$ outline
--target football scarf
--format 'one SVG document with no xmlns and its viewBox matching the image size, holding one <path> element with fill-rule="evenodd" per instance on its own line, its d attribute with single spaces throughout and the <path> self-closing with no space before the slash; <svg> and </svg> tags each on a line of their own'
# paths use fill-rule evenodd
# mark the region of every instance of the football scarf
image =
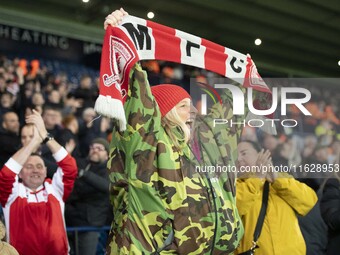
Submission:
<svg viewBox="0 0 340 255">
<path fill-rule="evenodd" d="M 95 108 L 96 112 L 105 116 L 119 120 L 120 128 L 121 132 L 126 129 L 126 120 L 123 105 L 127 96 L 128 86 L 129 72 L 136 62 L 142 60 L 163 60 L 193 66 L 211 71 L 236 81 L 247 88 L 251 87 L 255 90 L 271 94 L 271 92 L 258 73 L 254 63 L 249 55 L 245 55 L 202 38 L 154 22 L 129 15 L 125 16 L 121 24 L 115 27 L 108 26 L 104 39 L 102 51 L 100 73 L 100 87 L 99 95 L 96 101 Z"/>
</svg>

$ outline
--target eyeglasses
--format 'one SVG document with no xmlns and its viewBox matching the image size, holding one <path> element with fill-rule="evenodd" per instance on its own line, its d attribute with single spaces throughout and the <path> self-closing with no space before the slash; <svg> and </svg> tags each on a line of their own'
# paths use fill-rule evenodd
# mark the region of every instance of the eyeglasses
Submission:
<svg viewBox="0 0 340 255">
<path fill-rule="evenodd" d="M 91 145 L 90 148 L 92 150 L 105 151 L 106 149 L 102 146 Z"/>
</svg>

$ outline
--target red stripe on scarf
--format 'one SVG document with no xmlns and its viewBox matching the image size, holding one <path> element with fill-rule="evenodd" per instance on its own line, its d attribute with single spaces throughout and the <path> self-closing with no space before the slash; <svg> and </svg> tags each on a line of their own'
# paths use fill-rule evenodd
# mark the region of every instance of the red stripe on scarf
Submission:
<svg viewBox="0 0 340 255">
<path fill-rule="evenodd" d="M 172 61 L 178 63 L 182 62 L 181 61 L 181 56 L 180 45 L 181 39 L 175 36 L 176 32 L 176 30 L 172 28 L 159 24 L 155 23 L 151 21 L 147 21 L 147 26 L 151 28 L 152 28 L 152 35 L 154 36 L 155 42 L 155 59 L 162 60 Z M 168 46 L 171 45 L 171 47 Z"/>
<path fill-rule="evenodd" d="M 225 76 L 226 64 L 227 55 L 224 53 L 225 47 L 222 46 L 202 38 L 202 45 L 206 47 L 205 56 L 205 69 L 215 72 L 221 75 Z"/>
</svg>

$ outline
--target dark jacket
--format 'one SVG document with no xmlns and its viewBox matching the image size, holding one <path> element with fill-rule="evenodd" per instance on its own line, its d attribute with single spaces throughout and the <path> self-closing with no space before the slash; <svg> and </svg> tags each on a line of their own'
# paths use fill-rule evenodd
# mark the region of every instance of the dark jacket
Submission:
<svg viewBox="0 0 340 255">
<path fill-rule="evenodd" d="M 17 134 L 10 132 L 2 128 L 0 130 L 0 170 L 2 167 L 13 154 L 17 152 L 17 151 L 20 147 L 21 143 L 20 138 Z"/>
<path fill-rule="evenodd" d="M 306 255 L 322 255 L 326 254 L 327 244 L 328 240 L 327 235 L 327 226 L 324 221 L 321 215 L 320 202 L 322 198 L 323 188 L 324 187 L 323 183 L 324 179 L 307 178 L 305 179 L 299 179 L 299 181 L 303 182 L 312 188 L 316 192 L 318 197 L 318 201 L 313 208 L 307 215 L 298 217 L 300 228 L 305 240 L 306 244 L 307 251 Z"/>
<path fill-rule="evenodd" d="M 75 181 L 74 188 L 69 198 L 66 203 L 65 212 L 66 226 L 94 226 L 98 227 L 107 224 L 108 218 L 113 214 L 110 210 L 109 193 L 109 181 L 106 167 L 106 163 L 94 163 L 87 160 L 78 160 L 78 172 L 80 177 Z"/>
<path fill-rule="evenodd" d="M 339 255 L 340 247 L 340 183 L 338 179 L 332 178 L 326 182 L 323 193 L 323 197 L 321 201 L 321 212 L 324 220 L 328 226 L 329 232 L 328 230 L 329 236 L 327 251 L 327 255 Z"/>
</svg>

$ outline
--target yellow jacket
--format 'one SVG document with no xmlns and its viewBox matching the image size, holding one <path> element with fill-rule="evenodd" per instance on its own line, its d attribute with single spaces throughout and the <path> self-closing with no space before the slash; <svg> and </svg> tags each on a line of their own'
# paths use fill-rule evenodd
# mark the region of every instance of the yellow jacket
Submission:
<svg viewBox="0 0 340 255">
<path fill-rule="evenodd" d="M 306 245 L 298 224 L 297 214 L 302 215 L 306 215 L 313 207 L 317 201 L 317 197 L 314 191 L 306 185 L 296 180 L 291 175 L 280 175 L 270 187 L 267 211 L 262 230 L 258 242 L 259 247 L 256 251 L 256 255 L 287 255 L 291 254 L 298 255 L 306 255 Z M 235 254 L 243 252 L 251 248 L 254 232 L 262 202 L 262 196 L 264 183 L 264 179 L 256 178 L 237 179 L 237 206 L 244 225 L 244 236 Z"/>
</svg>

